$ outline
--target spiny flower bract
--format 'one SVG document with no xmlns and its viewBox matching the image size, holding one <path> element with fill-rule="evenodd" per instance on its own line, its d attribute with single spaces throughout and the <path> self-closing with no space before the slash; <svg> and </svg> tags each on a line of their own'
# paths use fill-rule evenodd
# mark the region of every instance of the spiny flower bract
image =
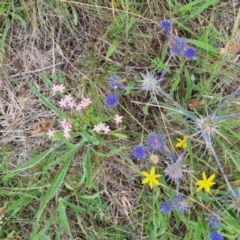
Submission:
<svg viewBox="0 0 240 240">
<path fill-rule="evenodd" d="M 150 150 L 155 151 L 159 151 L 160 153 L 164 153 L 166 150 L 166 146 L 164 142 L 164 138 L 159 134 L 155 133 L 151 133 L 147 139 L 146 141 L 147 145 L 147 148 Z"/>
<path fill-rule="evenodd" d="M 218 232 L 211 232 L 209 235 L 210 240 L 222 240 L 223 238 L 222 234 Z"/>
<path fill-rule="evenodd" d="M 105 100 L 105 104 L 109 107 L 114 107 L 118 104 L 119 100 L 118 95 L 114 94 L 108 94 Z"/>
<path fill-rule="evenodd" d="M 169 164 L 168 165 L 164 171 L 165 175 L 170 179 L 176 182 L 183 177 L 183 171 L 184 171 L 181 163 L 175 162 L 177 163 L 173 163 Z"/>
<path fill-rule="evenodd" d="M 138 80 L 139 85 L 138 85 L 137 89 L 141 91 L 145 91 L 147 95 L 148 91 L 149 92 L 151 93 L 156 92 L 159 87 L 159 83 L 160 81 L 156 75 L 152 72 L 147 72 L 147 74 L 140 73 L 140 74 L 142 78 L 141 80 Z"/>
<path fill-rule="evenodd" d="M 146 154 L 146 151 L 144 147 L 140 145 L 139 145 L 135 147 L 134 148 L 132 152 L 132 153 L 135 158 L 140 159 L 145 158 Z"/>
<path fill-rule="evenodd" d="M 237 211 L 237 215 L 239 215 L 240 211 L 240 196 L 239 194 L 237 195 L 232 197 L 230 201 L 229 200 L 230 205 L 229 207 L 233 209 L 235 211 Z"/>
<path fill-rule="evenodd" d="M 162 202 L 160 205 L 160 210 L 164 213 L 168 213 L 172 210 L 172 206 L 171 203 L 164 201 L 166 202 Z"/>
</svg>

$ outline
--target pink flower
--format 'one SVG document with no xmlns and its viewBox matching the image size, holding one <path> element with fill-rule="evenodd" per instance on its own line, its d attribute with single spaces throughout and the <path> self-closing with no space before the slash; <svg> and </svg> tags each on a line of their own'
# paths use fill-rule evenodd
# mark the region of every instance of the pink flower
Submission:
<svg viewBox="0 0 240 240">
<path fill-rule="evenodd" d="M 80 103 L 76 106 L 76 111 L 80 111 L 87 107 L 91 102 L 90 98 L 83 98 Z"/>
<path fill-rule="evenodd" d="M 76 111 L 79 111 L 80 112 L 83 108 L 82 104 L 80 102 L 77 106 L 76 104 Z"/>
<path fill-rule="evenodd" d="M 59 92 L 63 93 L 64 89 L 65 91 L 65 86 L 62 84 L 58 85 L 53 85 L 52 90 L 53 90 L 53 94 L 54 94 L 59 91 Z"/>
<path fill-rule="evenodd" d="M 69 101 L 68 104 L 69 107 L 72 108 L 76 106 L 76 105 L 73 101 Z"/>
<path fill-rule="evenodd" d="M 70 95 L 65 95 L 64 98 L 67 103 L 74 101 L 73 100 L 72 96 Z"/>
<path fill-rule="evenodd" d="M 63 129 L 63 134 L 66 139 L 70 138 L 70 136 L 69 132 L 71 131 L 72 127 L 71 123 L 68 121 L 64 119 L 65 120 L 60 121 L 60 125 Z"/>
<path fill-rule="evenodd" d="M 70 133 L 69 135 L 70 129 L 66 128 L 65 128 L 63 132 L 64 133 L 64 137 L 67 139 L 71 138 L 70 137 Z"/>
<path fill-rule="evenodd" d="M 122 120 L 123 116 L 116 115 L 114 119 L 115 123 L 118 124 L 122 122 Z"/>
<path fill-rule="evenodd" d="M 105 126 L 105 128 L 101 130 L 105 131 L 103 132 L 106 134 L 110 131 L 111 131 L 109 127 L 110 126 Z"/>
<path fill-rule="evenodd" d="M 49 129 L 46 133 L 47 134 L 49 138 L 52 137 L 54 137 L 54 130 Z"/>
<path fill-rule="evenodd" d="M 3 86 L 3 84 L 1 80 L 0 81 L 0 88 L 4 87 Z"/>
<path fill-rule="evenodd" d="M 84 108 L 86 107 L 91 103 L 91 99 L 89 98 L 83 98 L 81 102 Z"/>
<path fill-rule="evenodd" d="M 66 103 L 65 99 L 61 99 L 59 102 L 60 107 L 67 107 L 67 101 Z"/>
<path fill-rule="evenodd" d="M 63 129 L 67 129 L 71 130 L 72 128 L 72 126 L 70 122 L 64 119 L 65 120 L 60 121 L 60 125 Z"/>
<path fill-rule="evenodd" d="M 110 126 L 105 125 L 104 123 L 100 122 L 99 124 L 95 125 L 93 130 L 97 132 L 97 133 L 101 133 L 99 132 L 104 131 L 105 135 L 106 134 L 110 131 L 111 131 L 109 127 Z"/>
</svg>

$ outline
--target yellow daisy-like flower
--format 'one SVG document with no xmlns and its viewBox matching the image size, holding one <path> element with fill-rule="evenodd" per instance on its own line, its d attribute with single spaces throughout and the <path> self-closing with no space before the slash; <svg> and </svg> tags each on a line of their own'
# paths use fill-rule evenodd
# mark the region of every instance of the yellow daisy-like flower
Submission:
<svg viewBox="0 0 240 240">
<path fill-rule="evenodd" d="M 187 146 L 188 144 L 186 135 L 185 137 L 184 135 L 183 139 L 177 138 L 178 144 L 177 142 L 176 147 L 185 149 Z"/>
<path fill-rule="evenodd" d="M 148 173 L 144 171 L 142 171 L 142 174 L 146 177 L 142 180 L 142 184 L 150 183 L 149 184 L 151 189 L 152 189 L 154 185 L 159 186 L 160 184 L 160 182 L 155 178 L 158 178 L 162 176 L 159 174 L 155 174 L 155 167 L 152 167 L 150 171 L 150 173 Z"/>
<path fill-rule="evenodd" d="M 206 176 L 205 172 L 202 173 L 203 180 L 198 180 L 196 183 L 196 185 L 200 185 L 199 186 L 197 189 L 197 191 L 200 191 L 203 187 L 205 190 L 205 191 L 209 193 L 210 191 L 210 187 L 211 187 L 215 184 L 217 183 L 213 182 L 214 177 L 215 179 L 215 174 L 212 174 L 208 179 Z"/>
</svg>

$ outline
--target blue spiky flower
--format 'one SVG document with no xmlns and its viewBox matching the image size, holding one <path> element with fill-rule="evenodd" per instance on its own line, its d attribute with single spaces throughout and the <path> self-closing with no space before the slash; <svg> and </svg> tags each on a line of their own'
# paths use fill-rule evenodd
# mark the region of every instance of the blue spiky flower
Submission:
<svg viewBox="0 0 240 240">
<path fill-rule="evenodd" d="M 118 95 L 114 94 L 108 94 L 106 97 L 105 102 L 106 106 L 110 107 L 114 107 L 118 104 L 119 100 Z"/>
<path fill-rule="evenodd" d="M 187 47 L 184 52 L 184 56 L 185 56 L 187 60 L 191 60 L 196 58 L 196 49 L 192 47 Z"/>
<path fill-rule="evenodd" d="M 175 55 L 184 56 L 184 53 L 186 49 L 187 43 L 185 39 L 177 36 L 173 36 L 170 40 L 170 52 L 172 56 L 177 56 Z"/>
<path fill-rule="evenodd" d="M 210 240 L 222 240 L 223 238 L 222 234 L 218 232 L 211 232 L 209 235 Z"/>
<path fill-rule="evenodd" d="M 140 145 L 136 146 L 135 146 L 132 152 L 132 153 L 135 158 L 140 159 L 145 158 L 146 154 L 146 151 L 144 147 Z"/>
<path fill-rule="evenodd" d="M 160 22 L 160 25 L 164 31 L 166 35 L 169 35 L 172 28 L 172 23 L 168 20 L 164 20 Z"/>
<path fill-rule="evenodd" d="M 172 206 L 170 202 L 165 202 L 167 201 L 163 202 L 160 204 L 160 210 L 164 213 L 168 213 L 172 210 Z"/>
<path fill-rule="evenodd" d="M 120 78 L 117 74 L 113 74 L 115 75 L 110 76 L 108 80 L 108 84 L 110 88 L 114 90 L 123 89 L 125 88 L 123 84 L 121 82 Z"/>
<path fill-rule="evenodd" d="M 189 204 L 188 199 L 181 194 L 178 194 L 174 196 L 172 200 L 174 207 L 178 210 L 183 212 L 185 211 L 189 211 Z"/>
<path fill-rule="evenodd" d="M 220 226 L 218 225 L 221 225 L 221 222 L 218 217 L 217 218 L 218 213 L 212 214 L 214 213 L 209 213 L 205 214 L 207 215 L 206 221 L 207 220 L 209 224 L 212 229 L 216 229 Z"/>
<path fill-rule="evenodd" d="M 167 149 L 167 148 L 164 142 L 164 138 L 159 134 L 155 133 L 151 133 L 147 139 L 146 141 L 147 145 L 147 147 L 148 149 L 153 151 L 157 151 L 161 153 L 165 153 Z"/>
</svg>

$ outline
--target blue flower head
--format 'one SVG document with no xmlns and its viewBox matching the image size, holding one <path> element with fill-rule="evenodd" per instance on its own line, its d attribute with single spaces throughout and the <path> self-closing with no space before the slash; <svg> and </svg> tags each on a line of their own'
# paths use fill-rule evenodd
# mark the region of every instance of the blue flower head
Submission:
<svg viewBox="0 0 240 240">
<path fill-rule="evenodd" d="M 207 215 L 207 219 L 205 220 L 207 220 L 209 224 L 212 229 L 217 229 L 220 224 L 221 226 L 221 222 L 217 216 L 211 213 L 208 213 Z"/>
<path fill-rule="evenodd" d="M 191 60 L 195 58 L 196 58 L 196 50 L 192 47 L 187 47 L 184 52 L 184 56 L 185 56 L 187 60 Z"/>
<path fill-rule="evenodd" d="M 209 234 L 209 236 L 210 240 L 222 240 L 223 238 L 222 234 L 217 232 L 213 232 Z"/>
<path fill-rule="evenodd" d="M 189 204 L 188 199 L 181 194 L 178 194 L 174 196 L 172 200 L 173 202 L 174 207 L 178 210 L 183 212 L 185 211 L 189 211 Z"/>
<path fill-rule="evenodd" d="M 147 139 L 146 141 L 147 143 L 147 147 L 148 149 L 153 151 L 157 151 L 161 153 L 165 153 L 166 151 L 166 146 L 164 142 L 164 138 L 159 134 L 155 133 L 151 133 Z"/>
<path fill-rule="evenodd" d="M 105 102 L 106 106 L 110 107 L 114 107 L 118 104 L 119 100 L 118 96 L 115 94 L 108 94 L 105 100 Z"/>
<path fill-rule="evenodd" d="M 117 74 L 113 74 L 115 75 L 110 76 L 108 80 L 108 84 L 111 89 L 115 90 L 119 89 L 123 89 L 124 87 L 125 86 L 121 83 L 120 78 Z"/>
<path fill-rule="evenodd" d="M 139 145 L 135 147 L 134 148 L 132 152 L 132 153 L 135 158 L 140 159 L 145 158 L 146 154 L 146 151 L 144 147 L 140 145 Z"/>
<path fill-rule="evenodd" d="M 160 210 L 164 213 L 168 213 L 172 210 L 172 206 L 171 203 L 164 201 L 166 202 L 162 202 L 160 206 Z"/>
<path fill-rule="evenodd" d="M 185 39 L 177 36 L 173 36 L 170 40 L 170 52 L 172 56 L 178 55 L 180 56 L 184 56 L 184 55 L 186 48 L 187 43 Z"/>
<path fill-rule="evenodd" d="M 165 34 L 169 35 L 172 28 L 172 23 L 168 20 L 164 20 L 160 22 L 160 26 L 161 26 L 165 33 Z"/>
</svg>

